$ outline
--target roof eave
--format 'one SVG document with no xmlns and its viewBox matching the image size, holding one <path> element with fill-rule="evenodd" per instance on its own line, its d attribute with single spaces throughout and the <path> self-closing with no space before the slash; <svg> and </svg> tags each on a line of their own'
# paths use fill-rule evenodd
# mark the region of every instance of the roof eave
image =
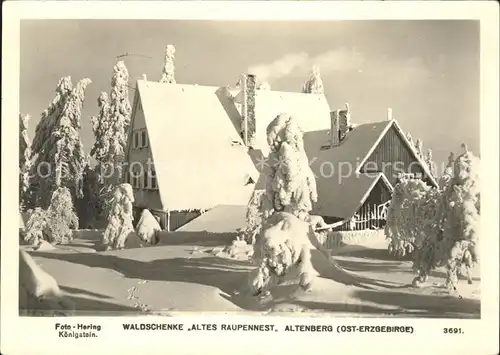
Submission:
<svg viewBox="0 0 500 355">
<path fill-rule="evenodd" d="M 410 143 L 399 124 L 398 125 L 397 121 L 393 120 L 396 129 L 400 135 L 400 136 L 407 146 L 413 153 L 415 157 L 420 164 L 425 173 L 429 179 L 434 185 L 434 187 L 438 187 L 439 185 L 437 181 L 433 176 L 427 166 L 427 165 L 415 150 L 415 147 Z"/>
</svg>

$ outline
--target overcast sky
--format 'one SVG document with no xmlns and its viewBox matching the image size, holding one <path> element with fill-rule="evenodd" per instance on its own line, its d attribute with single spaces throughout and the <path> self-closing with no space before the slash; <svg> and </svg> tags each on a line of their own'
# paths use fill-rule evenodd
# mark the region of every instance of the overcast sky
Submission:
<svg viewBox="0 0 500 355">
<path fill-rule="evenodd" d="M 74 82 L 87 76 L 94 82 L 87 88 L 82 123 L 82 140 L 88 152 L 94 141 L 89 118 L 97 113 L 97 97 L 101 91 L 109 92 L 112 69 L 117 56 L 128 52 L 141 55 L 123 58 L 129 70 L 131 87 L 144 72 L 150 80 L 159 80 L 162 71 L 164 47 L 169 43 L 176 46 L 176 78 L 178 83 L 220 86 L 235 84 L 240 74 L 250 69 L 266 77 L 274 90 L 299 91 L 308 77 L 312 64 L 319 63 L 327 98 L 332 109 L 342 108 L 346 101 L 350 104 L 353 122 L 358 123 L 384 120 L 388 106 L 404 130 L 423 140 L 425 149 L 432 148 L 437 162 L 445 161 L 450 151 L 459 151 L 461 142 L 465 142 L 474 153 L 479 154 L 479 23 L 474 21 L 366 21 L 274 22 L 171 21 L 90 20 L 22 20 L 21 26 L 20 112 L 31 115 L 29 134 L 32 138 L 41 113 L 54 97 L 56 84 L 61 76 L 71 76 Z M 130 89 L 130 102 L 135 91 Z"/>
</svg>

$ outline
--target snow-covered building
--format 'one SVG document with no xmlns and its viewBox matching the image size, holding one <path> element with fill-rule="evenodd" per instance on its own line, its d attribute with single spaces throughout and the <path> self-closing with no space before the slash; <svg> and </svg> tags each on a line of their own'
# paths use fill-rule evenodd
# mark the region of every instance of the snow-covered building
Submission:
<svg viewBox="0 0 500 355">
<path fill-rule="evenodd" d="M 414 145 L 409 142 L 398 123 L 389 115 L 387 119 L 378 122 L 355 125 L 342 123 L 342 115 L 349 114 L 348 109 L 332 112 L 330 129 L 304 133 L 304 143 L 311 167 L 316 177 L 318 201 L 314 206 L 312 213 L 322 216 L 328 224 L 344 220 L 346 222 L 341 229 L 366 229 L 375 226 L 379 227 L 385 218 L 386 206 L 391 197 L 393 187 L 401 176 L 409 174 L 421 179 L 431 186 L 437 186 L 437 182 L 429 170 L 427 165 L 418 154 Z"/>
<path fill-rule="evenodd" d="M 146 208 L 159 218 L 161 227 L 168 230 L 176 230 L 204 212 L 217 206 L 246 206 L 253 191 L 265 187 L 263 170 L 269 168 L 265 158 L 269 152 L 266 130 L 270 122 L 281 113 L 291 114 L 297 121 L 304 133 L 304 145 L 312 169 L 316 177 L 318 200 L 313 206 L 313 214 L 320 215 L 328 222 L 358 220 L 351 228 L 362 229 L 371 227 L 373 220 L 383 221 L 386 202 L 390 200 L 392 190 L 400 173 L 412 173 L 433 186 L 438 185 L 425 163 L 408 140 L 397 122 L 390 116 L 378 122 L 354 125 L 350 122 L 350 109 L 332 111 L 323 93 L 311 94 L 258 89 L 254 75 L 244 75 L 237 88 L 162 83 L 143 80 L 137 82 L 133 104 L 127 159 L 126 177 L 134 189 L 136 215 Z"/>
<path fill-rule="evenodd" d="M 175 230 L 207 210 L 219 205 L 246 205 L 259 179 L 263 159 L 268 151 L 265 128 L 279 113 L 286 112 L 296 117 L 305 132 L 327 129 L 330 124 L 330 108 L 324 94 L 307 94 L 256 89 L 254 76 L 245 74 L 242 88 L 216 87 L 197 85 L 171 84 L 139 80 L 136 87 L 131 118 L 131 127 L 127 152 L 128 166 L 125 170 L 126 179 L 134 189 L 135 201 L 134 206 L 138 216 L 145 207 L 159 218 L 162 229 Z"/>
</svg>

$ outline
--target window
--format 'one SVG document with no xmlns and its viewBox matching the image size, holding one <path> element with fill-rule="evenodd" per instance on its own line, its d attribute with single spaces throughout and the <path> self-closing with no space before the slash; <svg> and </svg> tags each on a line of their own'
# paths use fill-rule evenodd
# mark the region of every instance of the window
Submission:
<svg viewBox="0 0 500 355">
<path fill-rule="evenodd" d="M 148 146 L 148 139 L 147 132 L 144 128 L 143 130 L 138 130 L 134 131 L 133 136 L 133 147 L 134 149 L 143 148 Z"/>
<path fill-rule="evenodd" d="M 134 132 L 133 137 L 133 147 L 134 149 L 138 148 L 139 144 L 139 132 Z"/>
<path fill-rule="evenodd" d="M 151 182 L 151 186 L 150 184 L 151 189 L 155 190 L 158 189 L 156 173 L 154 168 L 152 168 L 152 171 L 150 172 Z"/>
<path fill-rule="evenodd" d="M 138 177 L 139 176 L 135 176 L 133 172 L 131 175 L 131 181 L 132 187 L 136 189 L 139 188 Z"/>
<path fill-rule="evenodd" d="M 154 190 L 158 189 L 156 173 L 154 167 L 153 168 L 152 166 L 150 171 L 145 171 L 145 182 L 146 188 Z"/>
</svg>

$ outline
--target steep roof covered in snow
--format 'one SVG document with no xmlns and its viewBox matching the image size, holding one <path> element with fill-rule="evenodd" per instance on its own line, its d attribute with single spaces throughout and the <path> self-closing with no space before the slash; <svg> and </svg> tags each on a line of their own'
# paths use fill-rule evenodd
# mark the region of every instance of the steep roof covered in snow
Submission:
<svg viewBox="0 0 500 355">
<path fill-rule="evenodd" d="M 314 159 L 312 167 L 313 171 L 315 166 L 318 170 L 321 164 L 326 165 L 326 163 L 331 164 L 337 169 L 339 165 L 349 166 L 357 171 L 360 167 L 362 162 L 369 154 L 380 138 L 389 128 L 392 123 L 391 121 L 381 121 L 383 122 L 369 123 L 359 125 L 349 132 L 346 137 L 339 146 L 332 148 L 326 149 L 330 143 L 330 129 L 304 133 L 304 141 L 305 149 L 310 161 Z"/>
<path fill-rule="evenodd" d="M 317 184 L 318 200 L 313 209 L 313 213 L 319 215 L 336 217 L 344 219 L 351 218 L 354 214 L 364 203 L 377 183 L 377 182 L 382 181 L 390 191 L 392 189 L 391 185 L 382 173 L 376 174 L 354 174 L 350 176 L 341 178 L 339 183 L 336 176 L 328 178 L 334 180 L 327 184 L 327 178 L 322 179 L 321 183 Z"/>
<path fill-rule="evenodd" d="M 219 205 L 177 229 L 178 232 L 188 232 L 205 231 L 211 233 L 231 233 L 244 228 L 246 224 L 246 219 L 247 205 Z"/>
<path fill-rule="evenodd" d="M 219 100 L 218 87 L 172 84 L 164 84 L 140 80 L 137 84 L 137 93 L 142 105 L 158 182 L 159 192 L 163 209 L 174 210 L 207 209 L 219 204 L 246 204 L 254 186 L 247 183 L 250 176 L 256 182 L 258 173 L 225 109 Z"/>
<path fill-rule="evenodd" d="M 281 113 L 287 113 L 295 118 L 303 132 L 308 132 L 326 129 L 330 128 L 330 107 L 324 94 L 306 94 L 298 92 L 288 92 L 268 90 L 256 90 L 255 99 L 256 142 L 254 146 L 262 151 L 266 156 L 268 152 L 268 147 L 266 133 L 267 126 Z M 236 103 L 241 103 L 243 99 L 240 91 L 235 100 Z"/>
</svg>

